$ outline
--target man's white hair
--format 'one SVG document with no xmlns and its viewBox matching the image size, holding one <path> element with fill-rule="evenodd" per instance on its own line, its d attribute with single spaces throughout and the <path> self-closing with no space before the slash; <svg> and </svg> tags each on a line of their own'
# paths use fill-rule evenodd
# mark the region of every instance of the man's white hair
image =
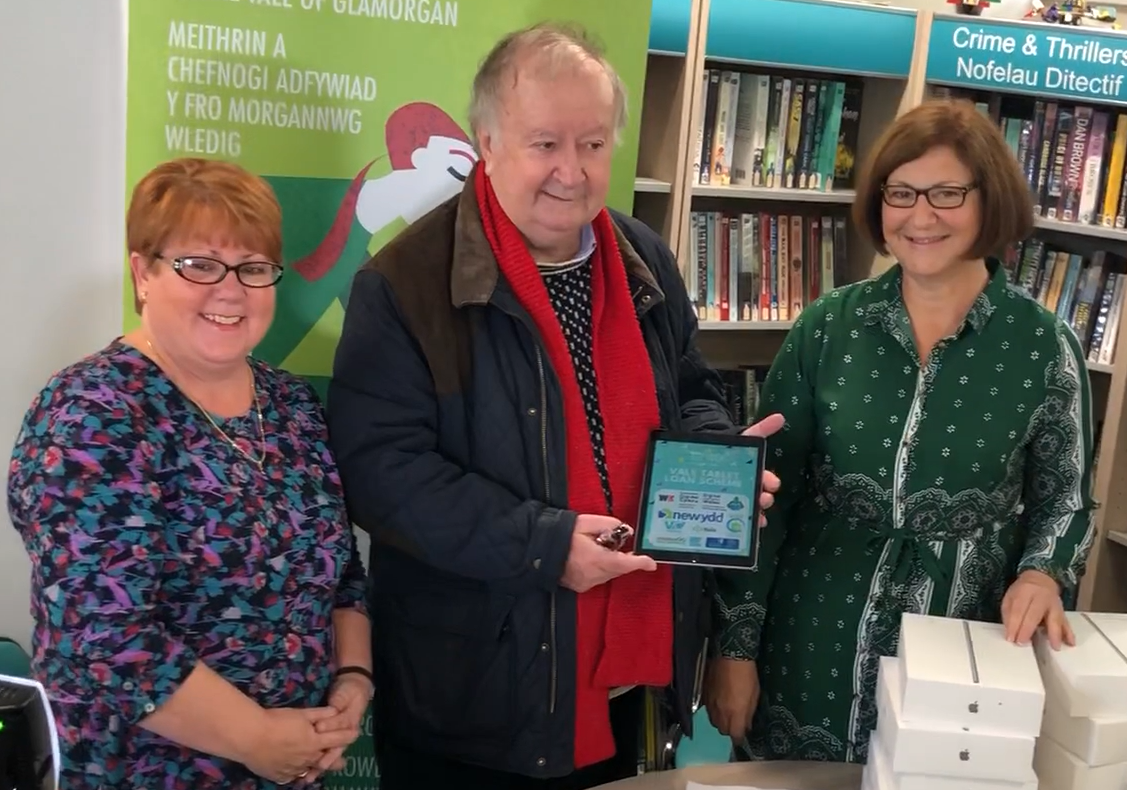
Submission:
<svg viewBox="0 0 1127 790">
<path fill-rule="evenodd" d="M 530 67 L 537 72 L 555 76 L 561 69 L 573 69 L 593 61 L 603 69 L 612 86 L 614 111 L 613 132 L 615 144 L 619 142 L 627 121 L 627 101 L 625 85 L 613 67 L 606 59 L 601 46 L 579 26 L 551 23 L 540 23 L 507 35 L 498 42 L 481 63 L 473 81 L 468 117 L 475 144 L 483 132 L 495 133 L 505 91 L 515 85 L 518 70 Z"/>
</svg>

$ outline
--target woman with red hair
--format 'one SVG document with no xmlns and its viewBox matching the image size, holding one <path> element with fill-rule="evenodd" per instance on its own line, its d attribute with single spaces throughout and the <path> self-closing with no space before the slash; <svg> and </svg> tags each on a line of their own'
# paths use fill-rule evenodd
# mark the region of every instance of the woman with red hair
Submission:
<svg viewBox="0 0 1127 790">
<path fill-rule="evenodd" d="M 343 751 L 355 738 L 372 693 L 364 571 L 355 548 L 320 404 L 308 383 L 249 357 L 273 320 L 276 283 L 281 279 L 281 210 L 268 184 L 231 163 L 183 158 L 160 165 L 137 184 L 127 216 L 128 247 L 141 327 L 52 376 L 27 412 L 10 463 L 9 512 L 32 560 L 33 668 L 52 700 L 62 753 L 61 786 L 72 788 L 266 788 L 300 779 L 312 787 L 324 771 L 339 766 Z"/>
</svg>

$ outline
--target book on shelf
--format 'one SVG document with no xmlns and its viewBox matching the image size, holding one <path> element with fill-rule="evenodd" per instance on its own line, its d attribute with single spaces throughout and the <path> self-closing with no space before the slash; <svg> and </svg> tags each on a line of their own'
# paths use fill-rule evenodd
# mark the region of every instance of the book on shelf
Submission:
<svg viewBox="0 0 1127 790">
<path fill-rule="evenodd" d="M 1067 103 L 993 94 L 984 98 L 979 93 L 951 88 L 935 88 L 933 96 L 971 99 L 980 110 L 999 125 L 1030 186 L 1037 215 L 1046 219 L 1118 229 L 1127 228 L 1127 171 L 1124 166 L 1127 149 L 1127 114 L 1092 105 Z"/>
<path fill-rule="evenodd" d="M 693 171 L 702 186 L 743 186 L 828 191 L 852 187 L 862 98 L 862 84 L 858 81 L 764 74 L 712 68 L 704 69 Z"/>
<path fill-rule="evenodd" d="M 1060 249 L 1035 236 L 1008 250 L 1005 257 L 1005 264 L 1010 281 L 1068 324 L 1076 335 L 1089 363 L 1113 365 L 1124 290 L 1127 285 L 1127 259 L 1099 250 L 1088 256 Z"/>
<path fill-rule="evenodd" d="M 736 424 L 749 426 L 754 420 L 758 411 L 761 391 L 769 371 L 769 366 L 742 366 L 735 368 L 718 368 L 717 372 L 723 384 L 727 406 Z"/>
<path fill-rule="evenodd" d="M 809 214 L 766 212 L 733 213 L 716 211 L 693 211 L 690 220 L 690 243 L 691 259 L 685 273 L 686 287 L 700 321 L 794 321 L 805 306 L 845 281 L 846 263 L 846 217 L 840 213 Z"/>
</svg>

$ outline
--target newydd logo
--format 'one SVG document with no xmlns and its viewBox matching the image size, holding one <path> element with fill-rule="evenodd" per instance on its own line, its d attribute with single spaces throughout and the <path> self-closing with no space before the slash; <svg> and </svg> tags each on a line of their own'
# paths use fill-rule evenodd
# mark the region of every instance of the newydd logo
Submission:
<svg viewBox="0 0 1127 790">
<path fill-rule="evenodd" d="M 734 494 L 721 508 L 718 502 L 708 507 L 695 507 L 691 505 L 686 509 L 681 509 L 670 503 L 678 501 L 684 506 L 686 498 L 683 494 L 692 492 L 660 491 L 657 495 L 658 508 L 655 515 L 668 531 L 680 531 L 691 525 L 703 527 L 724 524 L 728 531 L 738 533 L 744 529 L 745 517 L 737 514 L 747 510 L 750 504 L 746 497 Z"/>
<path fill-rule="evenodd" d="M 658 517 L 667 523 L 673 522 L 686 523 L 719 523 L 724 521 L 726 515 L 721 511 L 680 511 L 667 508 L 663 508 L 658 511 Z"/>
</svg>

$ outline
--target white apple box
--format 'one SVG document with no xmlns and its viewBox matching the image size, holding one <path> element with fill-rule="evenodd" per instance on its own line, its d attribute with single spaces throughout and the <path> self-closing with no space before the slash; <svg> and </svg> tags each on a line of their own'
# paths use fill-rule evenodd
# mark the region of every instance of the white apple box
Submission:
<svg viewBox="0 0 1127 790">
<path fill-rule="evenodd" d="M 1034 762 L 1034 767 L 1039 778 L 1041 790 L 1123 790 L 1127 785 L 1127 762 L 1093 767 L 1086 764 L 1078 757 L 1049 737 L 1045 736 L 1038 739 Z"/>
<path fill-rule="evenodd" d="M 992 783 L 981 786 L 993 790 L 996 782 L 1015 783 L 1020 786 L 1037 781 L 1032 769 L 1035 737 L 1024 734 L 974 730 L 968 727 L 929 721 L 922 714 L 909 721 L 902 714 L 901 659 L 882 656 L 878 673 L 877 694 L 878 714 L 877 729 L 879 742 L 884 745 L 891 771 L 898 775 L 942 776 L 953 779 L 960 789 L 976 786 L 972 780 Z"/>
<path fill-rule="evenodd" d="M 1042 735 L 1050 738 L 1074 754 L 1085 764 L 1096 767 L 1106 765 L 1127 762 L 1127 717 L 1085 717 L 1069 716 L 1066 711 L 1066 705 L 1061 696 L 1050 691 L 1047 695 L 1042 730 Z"/>
<path fill-rule="evenodd" d="M 992 781 L 913 773 L 897 773 L 893 771 L 890 758 L 885 745 L 881 740 L 879 732 L 873 732 L 869 743 L 867 763 L 864 769 L 862 790 L 1038 790 L 1037 780 L 1030 768 L 1028 780 L 1023 782 Z"/>
<path fill-rule="evenodd" d="M 1040 732 L 1045 693 L 1040 671 L 1032 648 L 1007 642 L 1001 625 L 950 618 L 904 613 L 901 622 L 899 649 L 899 686 L 902 690 L 901 716 L 906 723 L 924 722 L 1035 738 Z"/>
<path fill-rule="evenodd" d="M 1127 615 L 1098 613 L 1067 612 L 1066 616 L 1076 637 L 1076 646 L 1064 646 L 1059 650 L 1053 650 L 1042 632 L 1034 637 L 1034 648 L 1048 694 L 1059 698 L 1063 712 L 1070 717 L 1098 717 L 1127 718 Z"/>
<path fill-rule="evenodd" d="M 887 780 L 882 779 L 881 768 L 874 759 L 874 739 L 877 737 L 875 731 L 871 735 L 868 758 L 862 773 L 861 790 L 898 790 L 892 784 L 886 784 Z"/>
</svg>

